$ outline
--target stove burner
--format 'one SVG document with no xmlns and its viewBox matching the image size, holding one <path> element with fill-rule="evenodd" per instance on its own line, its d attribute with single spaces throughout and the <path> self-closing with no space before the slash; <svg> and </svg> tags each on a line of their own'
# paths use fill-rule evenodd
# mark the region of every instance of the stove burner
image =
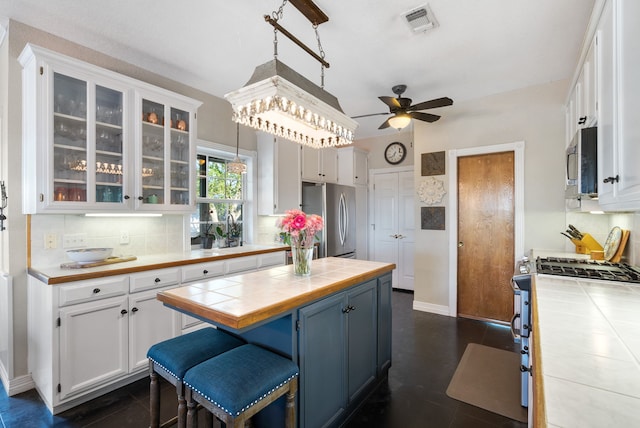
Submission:
<svg viewBox="0 0 640 428">
<path fill-rule="evenodd" d="M 536 272 L 541 274 L 558 275 L 571 277 L 614 281 L 636 283 L 640 283 L 640 271 L 630 265 L 623 263 L 615 263 L 591 260 L 579 259 L 573 259 L 553 257 L 539 258 L 536 261 Z"/>
</svg>

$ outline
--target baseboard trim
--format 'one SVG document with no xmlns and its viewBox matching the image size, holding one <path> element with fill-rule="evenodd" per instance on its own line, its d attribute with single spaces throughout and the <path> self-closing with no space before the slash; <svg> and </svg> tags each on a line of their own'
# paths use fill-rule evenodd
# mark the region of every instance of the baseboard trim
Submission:
<svg viewBox="0 0 640 428">
<path fill-rule="evenodd" d="M 419 311 L 432 313 L 441 315 L 450 316 L 449 307 L 442 305 L 438 305 L 426 302 L 422 302 L 415 300 L 413 302 L 413 309 Z"/>
<path fill-rule="evenodd" d="M 25 392 L 35 388 L 35 384 L 31 376 L 32 375 L 25 375 L 11 379 L 9 380 L 4 367 L 0 366 L 0 375 L 2 378 L 2 382 L 6 392 L 8 396 L 13 396 L 23 392 Z"/>
</svg>

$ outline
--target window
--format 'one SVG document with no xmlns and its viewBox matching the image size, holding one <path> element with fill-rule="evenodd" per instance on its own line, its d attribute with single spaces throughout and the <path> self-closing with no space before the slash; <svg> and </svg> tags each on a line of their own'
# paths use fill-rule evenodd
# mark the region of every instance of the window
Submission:
<svg viewBox="0 0 640 428">
<path fill-rule="evenodd" d="M 245 193 L 246 184 L 244 175 L 227 172 L 227 163 L 231 161 L 218 155 L 201 154 L 197 155 L 196 169 L 197 167 L 196 199 L 197 211 L 191 215 L 191 228 L 192 244 L 199 243 L 200 237 L 207 235 L 216 235 L 219 246 L 238 245 L 243 239 L 243 232 Z"/>
</svg>

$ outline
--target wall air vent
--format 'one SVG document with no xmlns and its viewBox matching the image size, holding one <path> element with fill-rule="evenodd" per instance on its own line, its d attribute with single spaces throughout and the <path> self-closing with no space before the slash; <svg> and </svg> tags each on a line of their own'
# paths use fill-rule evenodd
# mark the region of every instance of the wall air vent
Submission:
<svg viewBox="0 0 640 428">
<path fill-rule="evenodd" d="M 438 23 L 428 4 L 426 4 L 415 8 L 401 15 L 410 27 L 413 33 L 425 32 L 438 27 Z"/>
</svg>

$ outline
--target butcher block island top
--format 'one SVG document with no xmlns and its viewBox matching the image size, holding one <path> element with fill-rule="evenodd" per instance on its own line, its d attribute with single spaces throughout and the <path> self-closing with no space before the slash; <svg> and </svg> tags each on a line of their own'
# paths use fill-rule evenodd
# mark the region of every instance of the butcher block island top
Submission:
<svg viewBox="0 0 640 428">
<path fill-rule="evenodd" d="M 310 277 L 294 276 L 292 265 L 285 266 L 190 284 L 158 293 L 157 298 L 167 305 L 222 326 L 237 330 L 241 330 L 352 286 L 377 277 L 395 269 L 396 264 L 331 257 L 313 260 Z"/>
</svg>

